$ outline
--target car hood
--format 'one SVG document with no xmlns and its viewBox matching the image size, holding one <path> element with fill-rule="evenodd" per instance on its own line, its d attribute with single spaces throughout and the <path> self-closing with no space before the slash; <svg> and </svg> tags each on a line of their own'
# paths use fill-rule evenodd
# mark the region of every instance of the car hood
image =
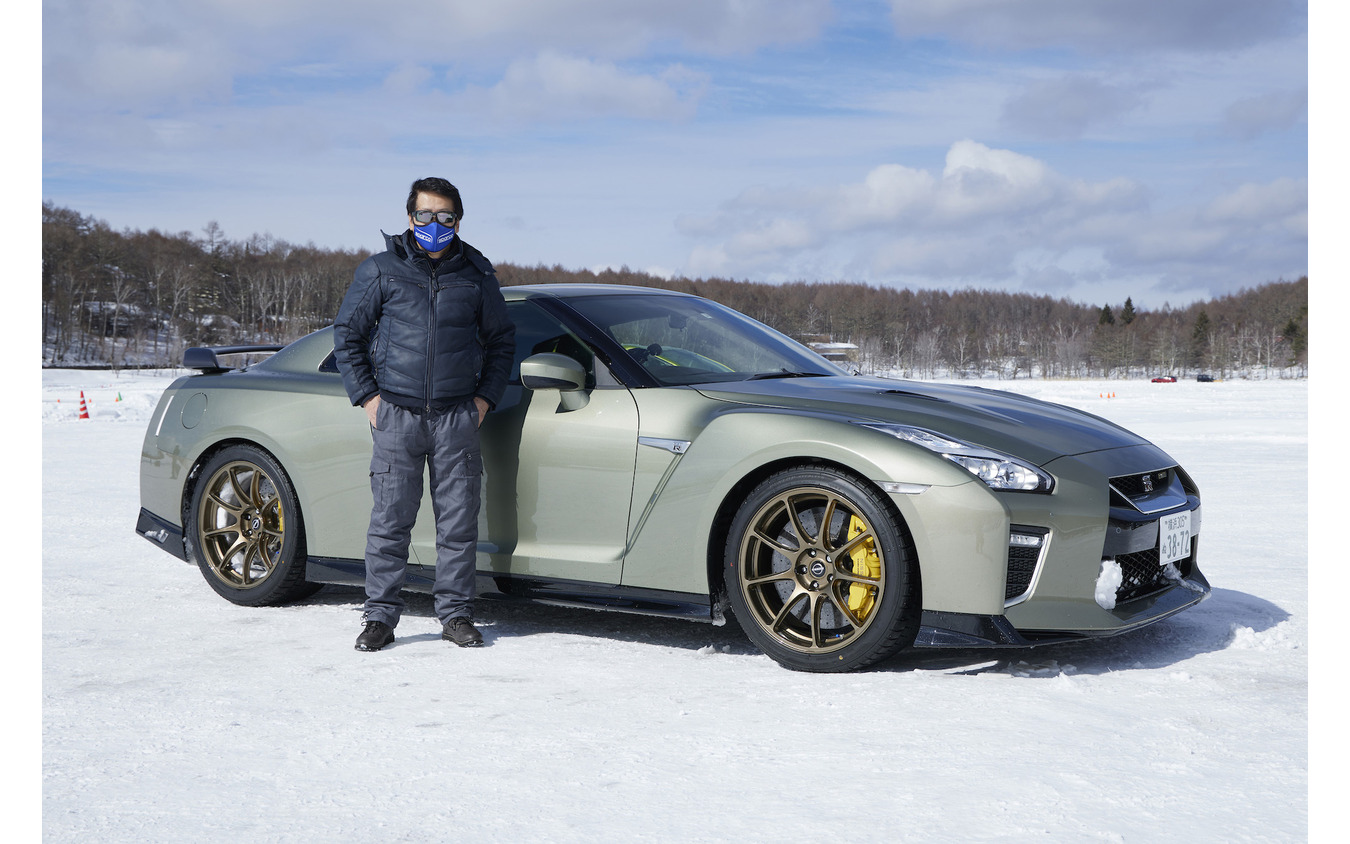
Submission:
<svg viewBox="0 0 1350 844">
<path fill-rule="evenodd" d="M 1145 444 L 1145 439 L 1104 419 L 1079 410 L 1007 392 L 974 387 L 856 376 L 819 376 L 699 385 L 696 389 L 709 398 L 729 402 L 846 416 L 861 421 L 893 422 L 923 428 L 1006 453 L 1042 465 L 1058 457 Z"/>
</svg>

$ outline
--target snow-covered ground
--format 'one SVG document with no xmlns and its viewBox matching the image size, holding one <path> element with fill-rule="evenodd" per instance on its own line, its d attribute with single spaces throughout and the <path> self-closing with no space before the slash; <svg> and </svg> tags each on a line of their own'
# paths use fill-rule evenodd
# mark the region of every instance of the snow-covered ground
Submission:
<svg viewBox="0 0 1350 844">
<path fill-rule="evenodd" d="M 1139 381 L 1001 382 L 988 384 L 1091 410 L 1153 439 L 1189 469 L 1205 495 L 1201 567 L 1215 587 L 1211 600 L 1175 618 L 1115 640 L 1018 651 L 915 651 L 866 673 L 839 676 L 790 673 L 755 651 L 737 628 L 587 611 L 480 603 L 478 613 L 489 647 L 462 651 L 442 642 L 428 598 L 414 595 L 394 647 L 373 655 L 354 651 L 362 595 L 332 586 L 297 606 L 261 609 L 236 608 L 216 596 L 197 571 L 136 536 L 138 448 L 158 395 L 171 375 L 46 370 L 42 378 L 42 839 L 62 842 L 671 841 L 1295 841 L 1308 839 L 1309 661 L 1308 382 L 1289 381 L 1153 384 Z M 78 419 L 81 390 L 91 419 Z"/>
</svg>

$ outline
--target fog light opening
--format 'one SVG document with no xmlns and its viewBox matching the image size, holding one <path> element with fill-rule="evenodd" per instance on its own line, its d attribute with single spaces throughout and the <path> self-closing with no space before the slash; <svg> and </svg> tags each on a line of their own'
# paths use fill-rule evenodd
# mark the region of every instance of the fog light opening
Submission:
<svg viewBox="0 0 1350 844">
<path fill-rule="evenodd" d="M 1013 547 L 1032 548 L 1039 548 L 1043 545 L 1044 537 L 1040 535 L 1016 533 L 1011 533 L 1009 540 L 1009 545 Z"/>
</svg>

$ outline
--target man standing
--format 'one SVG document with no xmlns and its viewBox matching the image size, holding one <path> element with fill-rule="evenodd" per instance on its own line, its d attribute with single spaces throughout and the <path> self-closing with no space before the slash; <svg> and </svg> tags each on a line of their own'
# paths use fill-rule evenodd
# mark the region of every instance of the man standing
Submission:
<svg viewBox="0 0 1350 844">
<path fill-rule="evenodd" d="M 483 639 L 471 620 L 475 584 L 477 531 L 482 467 L 477 427 L 503 394 L 514 353 L 514 332 L 491 262 L 457 236 L 464 212 L 458 188 L 442 178 L 415 180 L 406 201 L 409 229 L 395 236 L 385 235 L 387 249 L 360 264 L 334 323 L 336 360 L 352 403 L 364 407 L 372 429 L 371 483 L 374 503 L 366 548 L 364 624 L 355 647 L 373 652 L 391 644 L 405 603 L 400 599 L 413 527 L 422 498 L 424 465 L 429 467 L 437 552 L 433 606 L 443 626 L 443 638 L 461 646 L 481 646 Z"/>
</svg>

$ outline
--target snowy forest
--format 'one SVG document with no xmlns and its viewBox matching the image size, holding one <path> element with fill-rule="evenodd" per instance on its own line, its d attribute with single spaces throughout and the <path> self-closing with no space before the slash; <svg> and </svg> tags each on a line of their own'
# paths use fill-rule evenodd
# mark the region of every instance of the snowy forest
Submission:
<svg viewBox="0 0 1350 844">
<path fill-rule="evenodd" d="M 668 288 L 697 294 L 727 305 L 804 342 L 832 342 L 847 347 L 848 365 L 865 373 L 890 373 L 912 378 L 1052 378 L 1194 376 L 1262 378 L 1306 378 L 1308 371 L 1308 279 L 1274 280 L 1214 300 L 1155 310 L 1135 307 L 1132 301 L 1086 305 L 1044 295 L 982 290 L 915 290 L 841 281 L 771 284 L 716 278 L 663 278 L 627 269 L 598 271 L 497 263 L 501 285 L 590 282 Z M 331 323 L 356 267 L 370 253 L 294 245 L 265 234 L 233 241 L 212 221 L 200 233 L 114 230 L 106 222 L 44 202 L 42 232 L 43 367 L 104 366 L 115 368 L 176 366 L 188 346 L 289 342 Z"/>
</svg>

